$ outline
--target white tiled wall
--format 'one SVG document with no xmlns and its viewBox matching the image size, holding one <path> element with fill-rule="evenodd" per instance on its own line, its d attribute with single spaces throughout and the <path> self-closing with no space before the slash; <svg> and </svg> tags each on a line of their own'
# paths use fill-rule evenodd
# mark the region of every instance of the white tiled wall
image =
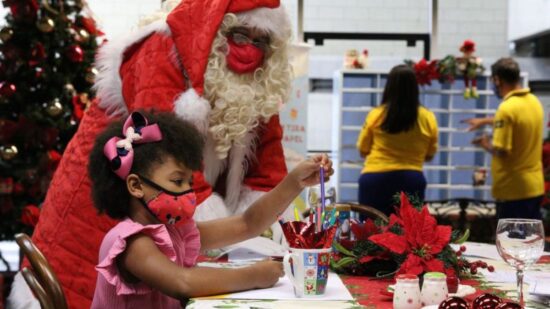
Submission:
<svg viewBox="0 0 550 309">
<path fill-rule="evenodd" d="M 429 29 L 429 0 L 304 0 L 304 30 L 309 31 L 361 32 L 415 32 L 426 33 Z M 450 53 L 457 54 L 457 49 L 465 38 L 477 41 L 478 53 L 481 57 L 499 57 L 508 54 L 508 14 L 509 0 L 439 0 L 439 37 L 435 56 L 440 57 Z M 109 38 L 125 33 L 135 25 L 140 17 L 150 13 L 160 7 L 160 0 L 87 0 L 97 19 Z M 422 56 L 422 45 L 419 41 L 416 47 L 407 47 L 405 42 L 375 41 L 326 41 L 325 46 L 315 47 L 311 50 L 313 55 L 343 55 L 348 48 L 369 49 L 371 56 L 392 56 L 406 58 Z M 291 14 L 292 20 L 296 22 L 297 0 L 281 0 Z M 0 17 L 6 10 L 1 7 Z"/>
<path fill-rule="evenodd" d="M 107 38 L 117 37 L 126 33 L 137 25 L 139 19 L 145 15 L 148 15 L 160 8 L 160 0 L 88 0 L 87 2 L 94 13 L 97 21 L 100 26 L 106 34 Z"/>
<path fill-rule="evenodd" d="M 304 31 L 349 32 L 404 32 L 425 33 L 429 32 L 430 10 L 430 0 L 342 0 L 336 1 L 314 0 L 304 0 Z M 439 2 L 439 29 L 440 33 L 435 56 L 440 57 L 450 53 L 457 54 L 458 48 L 464 39 L 473 39 L 477 44 L 480 57 L 499 57 L 508 54 L 507 32 L 508 0 L 445 0 Z M 420 42 L 414 47 L 407 47 L 405 42 L 375 41 L 327 41 L 323 47 L 313 47 L 312 55 L 343 55 L 348 48 L 368 48 L 371 56 L 392 56 L 405 58 L 410 57 L 421 57 L 423 48 Z M 296 21 L 297 0 L 282 0 Z"/>
</svg>

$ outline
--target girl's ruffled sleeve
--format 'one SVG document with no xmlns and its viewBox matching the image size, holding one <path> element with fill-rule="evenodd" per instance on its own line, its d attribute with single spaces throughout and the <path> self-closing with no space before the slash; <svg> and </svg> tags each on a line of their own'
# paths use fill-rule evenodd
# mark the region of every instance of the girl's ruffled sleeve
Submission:
<svg viewBox="0 0 550 309">
<path fill-rule="evenodd" d="M 168 257 L 171 261 L 176 262 L 176 253 L 171 239 L 164 225 L 161 224 L 144 226 L 133 222 L 124 222 L 127 226 L 124 227 L 123 232 L 118 235 L 112 245 L 104 259 L 95 267 L 101 277 L 102 275 L 108 283 L 116 287 L 116 295 L 145 294 L 151 292 L 151 288 L 142 282 L 133 284 L 125 282 L 122 278 L 118 270 L 116 259 L 119 255 L 125 251 L 127 244 L 127 239 L 133 235 L 140 233 L 147 235 L 152 239 L 162 253 Z"/>
</svg>

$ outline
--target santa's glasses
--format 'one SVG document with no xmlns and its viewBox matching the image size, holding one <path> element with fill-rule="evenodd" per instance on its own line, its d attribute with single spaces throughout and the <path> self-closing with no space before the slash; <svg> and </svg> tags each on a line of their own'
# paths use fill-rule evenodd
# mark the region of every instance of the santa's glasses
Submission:
<svg viewBox="0 0 550 309">
<path fill-rule="evenodd" d="M 238 45 L 241 45 L 252 44 L 258 48 L 264 51 L 267 51 L 269 47 L 269 38 L 267 37 L 262 37 L 251 39 L 247 34 L 234 30 L 228 34 L 228 37 L 232 38 L 233 42 L 234 42 Z"/>
</svg>

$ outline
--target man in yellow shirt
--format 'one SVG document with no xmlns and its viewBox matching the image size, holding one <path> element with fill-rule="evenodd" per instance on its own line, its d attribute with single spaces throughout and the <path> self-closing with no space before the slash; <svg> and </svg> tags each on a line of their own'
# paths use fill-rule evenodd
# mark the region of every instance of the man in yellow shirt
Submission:
<svg viewBox="0 0 550 309">
<path fill-rule="evenodd" d="M 492 78 L 495 88 L 495 93 L 503 99 L 497 110 L 493 122 L 494 132 L 492 143 L 486 135 L 475 139 L 473 143 L 482 147 L 492 154 L 493 196 L 496 200 L 497 218 L 526 218 L 541 219 L 540 205 L 544 191 L 544 182 L 541 156 L 542 152 L 543 116 L 543 108 L 537 97 L 531 94 L 529 88 L 521 88 L 519 65 L 511 58 L 502 58 L 492 65 Z"/>
</svg>

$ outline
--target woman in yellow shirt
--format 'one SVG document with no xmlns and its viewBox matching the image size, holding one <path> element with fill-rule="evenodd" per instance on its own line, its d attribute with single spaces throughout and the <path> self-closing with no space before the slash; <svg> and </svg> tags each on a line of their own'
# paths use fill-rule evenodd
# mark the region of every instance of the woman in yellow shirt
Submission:
<svg viewBox="0 0 550 309">
<path fill-rule="evenodd" d="M 438 135 L 437 122 L 434 114 L 420 104 L 418 86 L 414 71 L 405 65 L 398 65 L 391 70 L 384 90 L 382 104 L 371 111 L 367 116 L 357 142 L 357 147 L 362 157 L 366 157 L 364 166 L 359 182 L 359 203 L 377 208 L 388 215 L 393 212 L 393 196 L 401 191 L 416 195 L 423 200 L 426 187 L 426 180 L 422 172 L 423 163 L 432 159 L 437 149 Z"/>
</svg>

